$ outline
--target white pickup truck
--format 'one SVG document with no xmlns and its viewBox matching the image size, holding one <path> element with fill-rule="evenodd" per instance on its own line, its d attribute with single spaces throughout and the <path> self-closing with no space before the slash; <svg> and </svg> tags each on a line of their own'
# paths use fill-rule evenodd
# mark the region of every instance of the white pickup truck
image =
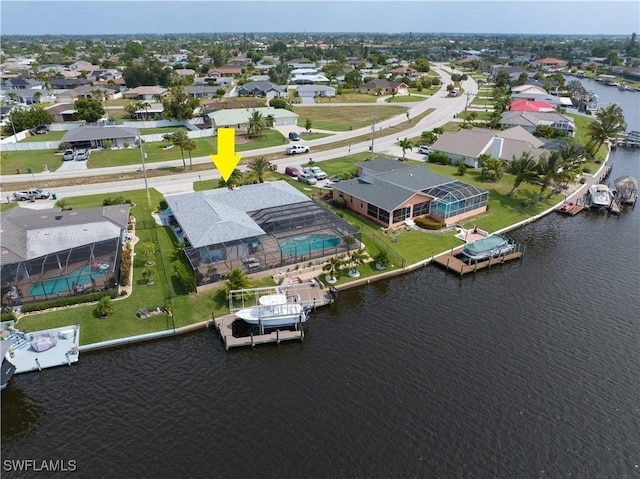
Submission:
<svg viewBox="0 0 640 479">
<path fill-rule="evenodd" d="M 300 145 L 292 145 L 288 147 L 287 147 L 285 151 L 286 155 L 291 155 L 301 153 L 307 153 L 310 151 L 308 146 Z"/>
<path fill-rule="evenodd" d="M 49 192 L 38 188 L 28 190 L 19 192 L 13 193 L 13 199 L 17 201 L 24 201 L 32 199 L 30 198 L 39 199 L 47 199 L 51 196 Z"/>
</svg>

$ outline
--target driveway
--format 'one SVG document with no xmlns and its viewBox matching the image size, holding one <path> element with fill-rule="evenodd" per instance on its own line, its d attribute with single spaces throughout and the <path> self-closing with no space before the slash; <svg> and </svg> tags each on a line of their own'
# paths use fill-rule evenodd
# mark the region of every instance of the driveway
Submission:
<svg viewBox="0 0 640 479">
<path fill-rule="evenodd" d="M 62 165 L 55 172 L 67 172 L 74 171 L 72 172 L 83 171 L 87 171 L 87 161 L 63 161 Z"/>
</svg>

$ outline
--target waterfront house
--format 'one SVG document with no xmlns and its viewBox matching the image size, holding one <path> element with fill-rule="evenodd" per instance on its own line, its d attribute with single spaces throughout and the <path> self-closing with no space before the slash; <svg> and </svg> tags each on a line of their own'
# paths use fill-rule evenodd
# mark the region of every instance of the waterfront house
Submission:
<svg viewBox="0 0 640 479">
<path fill-rule="evenodd" d="M 129 204 L 87 209 L 63 211 L 59 208 L 35 209 L 16 207 L 2 213 L 1 221 L 0 252 L 2 256 L 1 278 L 3 306 L 14 307 L 27 302 L 39 301 L 104 289 L 110 283 L 115 284 L 118 280 L 122 246 L 129 219 Z"/>
<path fill-rule="evenodd" d="M 167 196 L 169 224 L 173 224 L 178 239 L 186 244 L 184 251 L 193 270 L 199 287 L 224 279 L 232 268 L 241 268 L 249 273 L 256 273 L 347 252 L 360 246 L 359 238 L 360 234 L 357 229 L 284 181 L 275 181 L 242 186 L 232 189 L 224 188 Z"/>
<path fill-rule="evenodd" d="M 546 151 L 542 147 L 544 143 L 520 126 L 516 126 L 505 130 L 494 130 L 481 128 L 463 129 L 456 132 L 446 131 L 431 145 L 432 151 L 447 155 L 453 164 L 463 163 L 468 166 L 476 168 L 480 166 L 478 159 L 481 155 L 488 155 L 494 158 L 511 161 L 515 154 L 516 158 L 526 151 L 536 158 Z"/>
<path fill-rule="evenodd" d="M 397 226 L 418 217 L 430 217 L 448 225 L 454 224 L 464 219 L 486 211 L 488 192 L 472 185 L 433 173 L 423 165 L 411 166 L 399 161 L 378 158 L 375 160 L 358 163 L 358 177 L 347 181 L 341 181 L 333 186 L 333 199 L 344 198 L 346 207 L 386 228 Z"/>
<path fill-rule="evenodd" d="M 573 137 L 575 134 L 575 124 L 572 118 L 554 111 L 507 111 L 501 114 L 500 122 L 500 126 L 507 127 L 519 126 L 533 134 L 538 126 L 549 126 L 556 130 L 560 131 L 565 136 Z"/>
</svg>

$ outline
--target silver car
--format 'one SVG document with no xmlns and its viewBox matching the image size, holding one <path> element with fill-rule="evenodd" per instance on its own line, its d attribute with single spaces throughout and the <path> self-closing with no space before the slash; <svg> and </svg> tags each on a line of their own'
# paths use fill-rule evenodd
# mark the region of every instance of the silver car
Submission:
<svg viewBox="0 0 640 479">
<path fill-rule="evenodd" d="M 309 185 L 313 185 L 317 184 L 317 181 L 314 175 L 307 173 L 303 173 L 297 176 L 298 181 L 300 181 Z"/>
</svg>

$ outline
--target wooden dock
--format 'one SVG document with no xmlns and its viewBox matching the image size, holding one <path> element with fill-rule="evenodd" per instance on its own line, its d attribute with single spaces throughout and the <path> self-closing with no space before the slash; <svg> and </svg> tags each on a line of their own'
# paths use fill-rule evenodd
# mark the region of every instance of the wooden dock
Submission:
<svg viewBox="0 0 640 479">
<path fill-rule="evenodd" d="M 214 318 L 214 324 L 222 339 L 226 350 L 233 347 L 244 347 L 249 346 L 253 347 L 259 344 L 274 343 L 278 344 L 282 341 L 291 340 L 304 340 L 304 331 L 303 327 L 293 331 L 289 330 L 276 330 L 267 334 L 250 335 L 245 337 L 234 337 L 232 324 L 238 319 L 233 315 L 228 315 L 220 318 Z"/>
<path fill-rule="evenodd" d="M 475 272 L 479 270 L 500 264 L 516 259 L 521 259 L 524 255 L 524 251 L 514 251 L 514 252 L 487 259 L 482 261 L 474 262 L 470 264 L 463 261 L 457 258 L 452 253 L 440 256 L 433 259 L 435 263 L 444 267 L 449 271 L 453 272 L 462 276 L 465 274 Z"/>
</svg>

